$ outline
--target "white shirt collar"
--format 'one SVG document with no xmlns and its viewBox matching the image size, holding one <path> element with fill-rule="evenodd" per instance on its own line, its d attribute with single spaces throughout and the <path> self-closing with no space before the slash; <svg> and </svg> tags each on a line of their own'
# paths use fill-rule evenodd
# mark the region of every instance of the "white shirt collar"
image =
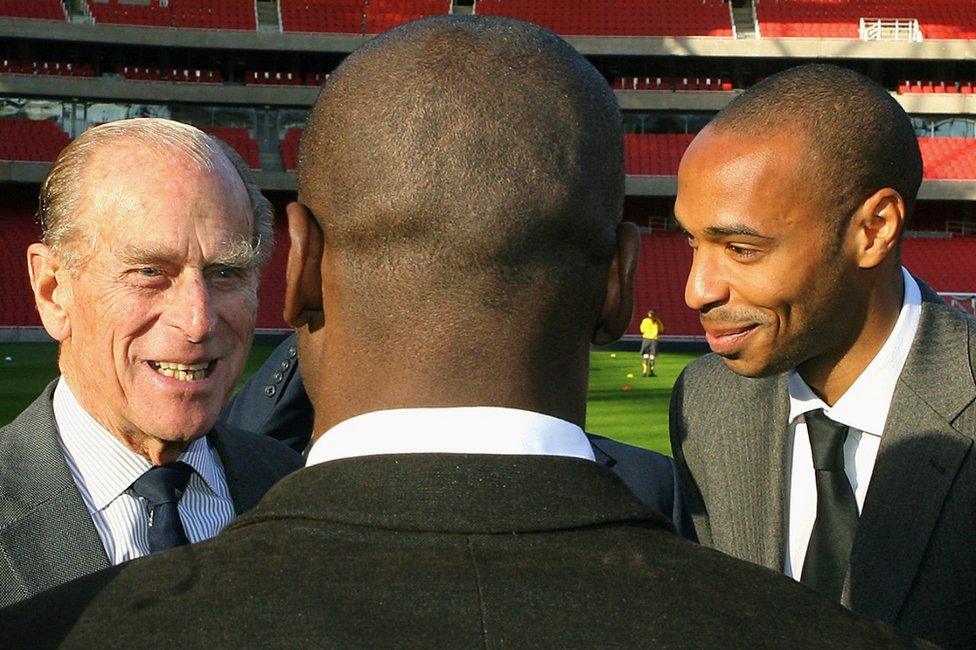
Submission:
<svg viewBox="0 0 976 650">
<path fill-rule="evenodd" d="M 82 478 L 96 508 L 102 510 L 130 487 L 132 483 L 151 467 L 151 462 L 132 451 L 96 421 L 79 403 L 65 380 L 62 376 L 55 388 L 52 403 L 55 419 L 65 453 L 74 464 Z M 226 485 L 218 476 L 214 457 L 205 436 L 192 442 L 178 459 L 190 465 L 211 491 L 219 495 L 228 496 Z"/>
<path fill-rule="evenodd" d="M 567 421 L 531 411 L 497 407 L 457 407 L 453 408 L 424 408 L 394 409 L 371 412 L 348 419 L 331 428 L 315 442 L 309 453 L 306 466 L 343 458 L 383 454 L 434 453 L 533 455 L 563 456 L 594 460 L 592 447 L 581 428 Z"/>
<path fill-rule="evenodd" d="M 790 423 L 801 414 L 821 408 L 828 417 L 847 426 L 878 437 L 882 435 L 897 381 L 907 358 L 917 331 L 921 310 L 921 294 L 918 284 L 907 270 L 902 267 L 904 282 L 904 295 L 902 307 L 894 327 L 881 349 L 855 381 L 833 406 L 829 407 L 817 397 L 795 370 L 789 372 Z"/>
</svg>

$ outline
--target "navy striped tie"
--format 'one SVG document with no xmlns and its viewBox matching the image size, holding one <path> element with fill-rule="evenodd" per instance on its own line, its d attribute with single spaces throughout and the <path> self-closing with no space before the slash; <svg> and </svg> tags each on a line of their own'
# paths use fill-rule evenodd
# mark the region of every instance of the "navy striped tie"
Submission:
<svg viewBox="0 0 976 650">
<path fill-rule="evenodd" d="M 168 465 L 152 467 L 131 485 L 131 489 L 136 495 L 145 499 L 149 508 L 149 521 L 148 536 L 150 553 L 184 545 L 189 543 L 181 520 L 179 516 L 177 505 L 185 490 L 193 469 L 185 462 L 176 462 Z"/>
</svg>

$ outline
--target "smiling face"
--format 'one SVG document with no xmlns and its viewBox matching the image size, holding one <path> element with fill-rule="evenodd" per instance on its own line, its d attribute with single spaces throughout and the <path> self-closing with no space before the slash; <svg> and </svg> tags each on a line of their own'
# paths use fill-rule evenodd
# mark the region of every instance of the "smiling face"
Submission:
<svg viewBox="0 0 976 650">
<path fill-rule="evenodd" d="M 88 190 L 79 205 L 80 230 L 91 238 L 89 251 L 84 240 L 71 243 L 84 253 L 78 267 L 58 271 L 65 324 L 61 337 L 60 369 L 80 402 L 103 426 L 135 447 L 146 437 L 166 442 L 185 443 L 208 433 L 243 369 L 255 326 L 257 271 L 251 268 L 250 243 L 253 217 L 244 185 L 228 160 L 219 157 L 212 172 L 203 171 L 179 152 L 164 159 L 122 144 L 93 153 L 84 168 Z"/>
<path fill-rule="evenodd" d="M 738 374 L 754 377 L 775 374 L 816 359 L 832 362 L 843 355 L 857 326 L 857 302 L 859 294 L 849 231 L 838 240 L 837 225 L 817 190 L 817 183 L 799 165 L 805 151 L 801 139 L 792 133 L 760 138 L 726 134 L 707 128 L 695 140 L 680 163 L 675 215 L 687 233 L 695 255 L 685 291 L 686 304 L 699 312 L 709 345 Z"/>
</svg>

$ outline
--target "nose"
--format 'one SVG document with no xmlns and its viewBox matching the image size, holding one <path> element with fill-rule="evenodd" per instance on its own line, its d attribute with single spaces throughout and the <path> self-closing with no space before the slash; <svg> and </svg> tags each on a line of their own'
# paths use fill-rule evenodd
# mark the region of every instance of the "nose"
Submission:
<svg viewBox="0 0 976 650">
<path fill-rule="evenodd" d="M 216 310 L 213 298 L 202 274 L 196 274 L 184 278 L 174 296 L 170 309 L 171 314 L 170 318 L 174 326 L 182 332 L 188 341 L 198 343 L 207 340 L 214 332 L 217 320 Z"/>
<path fill-rule="evenodd" d="M 690 308 L 700 312 L 705 312 L 715 305 L 725 303 L 728 299 L 729 285 L 724 275 L 720 258 L 703 246 L 699 246 L 693 253 L 692 263 L 685 289 L 685 302 Z"/>
</svg>

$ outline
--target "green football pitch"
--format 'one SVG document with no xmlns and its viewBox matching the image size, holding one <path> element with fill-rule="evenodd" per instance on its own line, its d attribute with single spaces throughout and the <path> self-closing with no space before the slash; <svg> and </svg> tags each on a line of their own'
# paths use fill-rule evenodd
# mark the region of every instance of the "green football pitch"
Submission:
<svg viewBox="0 0 976 650">
<path fill-rule="evenodd" d="M 587 431 L 650 449 L 670 453 L 667 428 L 668 406 L 672 386 L 681 369 L 698 355 L 692 354 L 663 352 L 657 361 L 657 377 L 645 378 L 640 377 L 640 357 L 637 351 L 594 350 L 591 354 L 591 369 L 588 406 Z M 57 374 L 55 345 L 47 343 L 0 343 L 0 425 L 6 424 L 28 405 Z M 269 344 L 256 344 L 252 350 L 245 373 L 245 378 L 255 371 L 276 346 Z"/>
</svg>

